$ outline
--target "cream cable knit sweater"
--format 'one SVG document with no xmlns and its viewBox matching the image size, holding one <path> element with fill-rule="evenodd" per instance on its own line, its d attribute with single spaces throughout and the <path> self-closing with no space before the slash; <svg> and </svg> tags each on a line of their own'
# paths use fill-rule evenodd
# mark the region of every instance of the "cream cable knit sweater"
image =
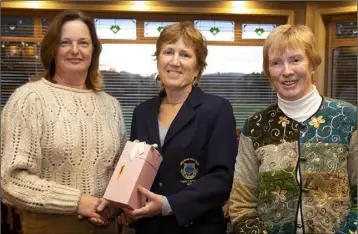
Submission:
<svg viewBox="0 0 358 234">
<path fill-rule="evenodd" d="M 7 201 L 21 209 L 25 209 L 37 212 L 50 213 L 70 214 L 75 212 L 81 193 L 87 193 L 98 197 L 102 197 L 126 140 L 124 124 L 120 106 L 116 99 L 103 92 L 94 92 L 90 90 L 81 90 L 54 84 L 43 79 L 35 82 L 30 82 L 17 89 L 10 98 L 3 110 L 2 115 L 1 136 L 2 140 L 1 149 L 1 183 L 3 196 Z"/>
</svg>

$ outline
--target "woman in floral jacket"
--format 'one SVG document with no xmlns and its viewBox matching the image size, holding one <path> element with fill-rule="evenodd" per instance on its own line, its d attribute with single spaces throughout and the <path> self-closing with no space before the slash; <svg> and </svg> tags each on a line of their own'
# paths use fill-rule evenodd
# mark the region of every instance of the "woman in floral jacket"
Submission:
<svg viewBox="0 0 358 234">
<path fill-rule="evenodd" d="M 321 96 L 313 84 L 312 75 L 321 62 L 312 30 L 305 26 L 282 25 L 274 29 L 266 39 L 263 51 L 263 68 L 277 94 L 278 102 L 251 116 L 245 123 L 240 140 L 229 210 L 235 233 L 354 233 L 357 228 L 357 160 L 358 156 L 357 143 L 357 108 L 349 103 Z"/>
</svg>

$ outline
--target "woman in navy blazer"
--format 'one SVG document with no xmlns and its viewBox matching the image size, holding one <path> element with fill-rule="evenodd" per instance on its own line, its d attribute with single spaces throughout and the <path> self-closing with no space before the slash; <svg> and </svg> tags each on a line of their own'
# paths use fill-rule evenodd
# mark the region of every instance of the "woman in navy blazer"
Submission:
<svg viewBox="0 0 358 234">
<path fill-rule="evenodd" d="M 229 197 L 232 184 L 234 165 L 238 147 L 236 139 L 236 126 L 232 108 L 229 101 L 220 97 L 204 93 L 197 85 L 206 65 L 207 47 L 206 41 L 192 23 L 187 21 L 174 24 L 165 28 L 161 33 L 156 45 L 156 56 L 159 75 L 158 81 L 162 89 L 159 95 L 143 103 L 136 107 L 133 114 L 131 130 L 131 141 L 136 139 L 151 144 L 157 143 L 163 160 L 150 192 L 140 186 L 139 190 L 148 200 L 147 204 L 142 208 L 132 211 L 127 211 L 127 215 L 138 220 L 135 224 L 136 234 L 225 234 L 226 224 L 221 207 Z"/>
</svg>

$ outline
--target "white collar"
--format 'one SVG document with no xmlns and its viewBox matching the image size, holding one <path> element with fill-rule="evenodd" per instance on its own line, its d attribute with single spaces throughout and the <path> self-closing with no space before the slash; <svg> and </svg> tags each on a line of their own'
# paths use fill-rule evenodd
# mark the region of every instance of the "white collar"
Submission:
<svg viewBox="0 0 358 234">
<path fill-rule="evenodd" d="M 277 93 L 278 101 L 278 105 L 281 110 L 289 117 L 297 121 L 302 122 L 306 120 L 316 113 L 317 111 L 320 107 L 322 100 L 322 98 L 318 92 L 315 85 L 314 84 L 312 89 L 308 94 L 298 100 L 290 101 L 282 99 Z"/>
</svg>

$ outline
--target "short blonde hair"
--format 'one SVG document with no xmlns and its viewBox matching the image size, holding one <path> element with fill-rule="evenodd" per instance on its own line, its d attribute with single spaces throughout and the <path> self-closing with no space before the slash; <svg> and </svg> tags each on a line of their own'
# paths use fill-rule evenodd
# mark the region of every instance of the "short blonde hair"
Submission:
<svg viewBox="0 0 358 234">
<path fill-rule="evenodd" d="M 202 74 L 207 64 L 206 59 L 208 52 L 206 39 L 203 36 L 198 29 L 197 30 L 191 21 L 184 21 L 182 22 L 176 23 L 165 27 L 160 34 L 156 44 L 156 50 L 154 55 L 158 61 L 158 59 L 160 52 L 164 45 L 167 44 L 176 43 L 182 36 L 184 41 L 187 46 L 191 46 L 194 50 L 197 61 L 197 68 L 199 72 L 196 78 L 194 78 L 193 85 L 195 85 L 199 83 Z"/>
<path fill-rule="evenodd" d="M 297 25 L 295 26 L 287 24 L 285 25 L 281 25 L 277 27 L 269 34 L 264 43 L 263 50 L 263 69 L 266 76 L 270 77 L 269 70 L 269 59 L 268 55 L 270 51 L 275 51 L 277 50 L 283 52 L 286 48 L 299 49 L 304 49 L 305 53 L 309 60 L 311 66 L 314 70 L 321 64 L 322 60 L 320 55 L 318 52 L 316 41 L 313 33 L 310 28 L 304 25 Z"/>
<path fill-rule="evenodd" d="M 55 61 L 54 56 L 60 42 L 62 26 L 69 21 L 81 20 L 88 28 L 90 33 L 93 46 L 92 60 L 90 65 L 85 83 L 86 83 L 86 87 L 95 91 L 103 91 L 104 86 L 103 83 L 103 78 L 99 70 L 99 59 L 102 48 L 102 46 L 97 36 L 95 26 L 93 20 L 82 12 L 77 10 L 65 10 L 56 16 L 54 20 L 50 26 L 41 43 L 40 54 L 41 61 L 44 68 L 44 78 L 52 82 L 53 82 L 53 77 L 55 73 Z M 35 77 L 30 80 L 35 80 L 40 77 Z"/>
</svg>

